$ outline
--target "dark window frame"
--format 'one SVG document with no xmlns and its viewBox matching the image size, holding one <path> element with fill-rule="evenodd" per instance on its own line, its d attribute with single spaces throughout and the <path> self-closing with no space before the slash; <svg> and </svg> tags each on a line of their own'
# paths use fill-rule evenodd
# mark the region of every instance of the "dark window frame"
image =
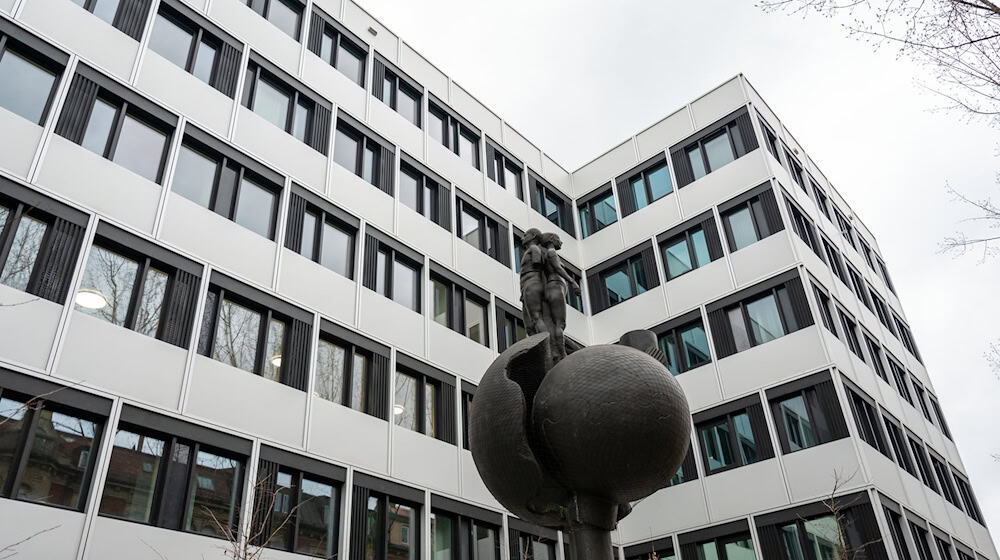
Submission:
<svg viewBox="0 0 1000 560">
<path fill-rule="evenodd" d="M 487 177 L 506 190 L 513 192 L 519 200 L 525 201 L 524 189 L 526 165 L 509 154 L 507 151 L 500 147 L 499 143 L 493 141 L 489 136 L 485 136 L 487 160 L 486 165 Z M 507 185 L 505 170 L 510 171 L 517 179 L 517 185 Z"/>
<path fill-rule="evenodd" d="M 315 231 L 313 233 L 313 250 L 311 255 L 302 254 L 301 243 L 300 248 L 296 252 L 320 265 L 320 257 L 323 253 L 324 225 L 329 225 L 342 232 L 350 238 L 350 248 L 347 260 L 348 264 L 347 273 L 345 277 L 351 280 L 355 279 L 355 259 L 357 252 L 357 248 L 359 231 L 356 225 L 345 220 L 341 212 L 332 212 L 307 200 L 305 213 L 314 215 L 316 219 Z"/>
<path fill-rule="evenodd" d="M 774 457 L 769 430 L 763 419 L 763 409 L 758 396 L 754 395 L 721 405 L 711 410 L 701 412 L 694 415 L 695 440 L 699 448 L 706 477 L 768 460 Z M 709 465 L 708 452 L 702 437 L 703 430 L 724 423 L 728 428 L 729 444 L 735 455 L 731 464 L 713 469 Z M 740 444 L 734 418 L 739 415 L 746 415 L 754 440 L 756 460 L 743 464 L 742 455 L 738 452 Z M 760 416 L 758 423 L 753 420 L 755 416 Z M 762 429 L 764 433 L 758 433 L 758 429 Z"/>
<path fill-rule="evenodd" d="M 345 167 L 334 157 L 336 153 L 336 145 L 332 146 L 330 157 L 338 165 L 385 193 L 391 197 L 395 196 L 394 178 L 391 169 L 395 162 L 395 149 L 392 144 L 382 139 L 373 133 L 366 127 L 339 109 L 333 135 L 335 145 L 337 133 L 342 134 L 357 143 L 357 150 L 354 156 L 354 163 L 352 168 Z M 364 158 L 366 152 L 372 152 L 372 176 L 370 181 L 364 177 Z M 389 161 L 382 160 L 389 157 Z"/>
<path fill-rule="evenodd" d="M 480 145 L 482 138 L 482 133 L 430 93 L 428 93 L 428 113 L 442 122 L 442 128 L 441 132 L 442 138 L 441 144 L 461 159 L 459 138 L 463 137 L 473 145 L 473 167 L 479 171 L 482 167 L 481 162 Z"/>
<path fill-rule="evenodd" d="M 329 118 L 320 118 L 319 114 L 323 109 L 328 114 L 331 110 L 331 105 L 315 93 L 302 91 L 306 87 L 297 83 L 282 71 L 252 52 L 246 71 L 243 95 L 241 104 L 249 110 L 255 112 L 257 86 L 262 80 L 270 87 L 283 93 L 289 98 L 286 114 L 284 132 L 325 156 L 329 150 L 329 130 L 325 131 L 317 127 L 330 126 Z M 302 140 L 294 135 L 295 115 L 301 106 L 307 110 L 306 125 Z M 283 0 L 266 0 L 270 2 Z"/>
<path fill-rule="evenodd" d="M 417 392 L 416 396 L 417 408 L 416 414 L 417 426 L 416 432 L 452 445 L 456 445 L 455 402 L 456 378 L 403 354 L 397 354 L 396 369 L 393 379 L 393 397 L 396 391 L 396 380 L 401 373 L 417 380 Z M 435 407 L 433 415 L 435 422 L 434 433 L 428 433 L 426 422 L 426 387 L 432 387 L 435 394 Z M 394 416 L 399 404 L 393 399 Z M 393 420 L 393 426 L 400 426 Z M 409 429 L 404 426 L 399 429 Z M 451 410 L 450 416 L 447 410 Z"/>
<path fill-rule="evenodd" d="M 300 42 L 303 28 L 303 22 L 305 14 L 305 5 L 296 0 L 290 0 L 286 1 L 280 0 L 241 0 L 249 7 L 274 26 L 277 27 L 270 19 L 270 9 L 273 2 L 281 2 L 297 13 L 296 24 L 296 30 L 294 35 L 288 36 L 296 42 Z M 277 28 L 281 32 L 287 34 L 283 29 Z"/>
<path fill-rule="evenodd" d="M 919 478 L 927 488 L 938 494 L 942 493 L 937 485 L 924 442 L 907 429 L 906 433 L 916 468 L 919 474 Z"/>
<path fill-rule="evenodd" d="M 662 352 L 668 338 L 673 338 L 677 350 L 678 364 L 673 364 L 677 371 L 676 376 L 712 363 L 714 359 L 712 352 L 711 342 L 700 310 L 694 310 L 679 317 L 670 320 L 650 330 L 656 334 L 657 344 Z M 681 333 L 689 330 L 695 327 L 700 327 L 705 334 L 708 352 L 707 360 L 693 366 L 689 363 L 686 352 L 682 351 L 679 342 Z M 664 354 L 669 362 L 671 356 L 665 351 Z"/>
<path fill-rule="evenodd" d="M 510 254 L 508 235 L 510 224 L 504 219 L 490 211 L 456 188 L 455 198 L 456 232 L 457 237 L 506 267 L 510 268 Z M 473 244 L 466 239 L 464 229 L 464 214 L 468 214 L 472 218 L 478 222 L 478 244 Z"/>
<path fill-rule="evenodd" d="M 495 302 L 497 327 L 497 351 L 501 353 L 514 344 L 527 336 L 526 329 L 522 315 L 522 312 L 496 298 Z M 519 337 L 517 334 L 523 331 L 524 335 Z"/>
<path fill-rule="evenodd" d="M 723 230 L 730 253 L 746 248 L 784 230 L 785 226 L 778 210 L 776 197 L 769 181 L 722 204 L 718 208 Z M 754 230 L 756 241 L 738 249 L 733 229 L 729 218 L 744 209 L 748 211 Z M 772 205 L 770 209 L 777 222 L 772 224 L 768 217 L 768 209 Z"/>
<path fill-rule="evenodd" d="M 39 121 L 34 123 L 44 127 L 48 120 L 52 111 L 57 93 L 64 78 L 68 57 L 59 51 L 17 27 L 0 20 L 0 60 L 8 51 L 29 61 L 54 74 L 53 82 L 44 104 Z"/>
<path fill-rule="evenodd" d="M 234 68 L 224 69 L 223 50 L 228 45 L 238 56 L 242 53 L 243 45 L 202 18 L 181 2 L 161 1 L 152 24 L 156 26 L 156 17 L 162 17 L 191 35 L 192 40 L 183 69 L 186 73 L 194 75 L 194 70 L 196 63 L 200 44 L 204 43 L 216 49 L 216 55 L 213 61 L 208 84 L 230 98 L 234 97 L 236 82 L 235 76 L 239 70 L 236 66 L 239 62 L 238 58 L 231 62 Z M 152 47 L 147 47 L 156 52 Z"/>
<path fill-rule="evenodd" d="M 603 188 L 597 189 L 588 195 L 583 199 L 577 201 L 577 210 L 580 222 L 581 230 L 581 239 L 584 239 L 618 222 L 618 213 L 615 207 L 614 189 L 610 183 Z M 599 204 L 603 204 L 610 198 L 611 200 L 611 206 L 615 214 L 614 220 L 604 225 L 597 219 L 595 210 Z"/>
<path fill-rule="evenodd" d="M 900 423 L 887 412 L 882 411 L 882 418 L 885 425 L 889 441 L 892 448 L 896 463 L 906 472 L 910 475 L 919 479 L 914 462 L 910 445 L 904 433 Z"/>
<path fill-rule="evenodd" d="M 129 2 L 120 2 L 117 8 L 112 22 L 106 22 L 138 42 L 142 33 L 151 3 L 147 1 L 138 3 L 138 9 L 136 14 L 128 14 Z M 77 3 L 77 6 L 93 14 L 98 0 L 83 0 L 82 4 Z"/>
<path fill-rule="evenodd" d="M 531 190 L 529 194 L 530 204 L 533 210 L 555 225 L 571 237 L 576 238 L 575 227 L 572 214 L 572 201 L 566 196 L 541 178 L 541 177 L 528 168 L 528 179 Z M 555 219 L 550 214 L 545 214 L 544 210 L 550 203 L 556 206 Z"/>
<path fill-rule="evenodd" d="M 416 127 L 422 129 L 423 125 L 424 88 L 376 55 L 375 60 L 377 64 L 382 64 L 384 68 L 383 82 L 379 84 L 373 83 L 372 87 L 382 89 L 382 95 L 375 97 Z M 415 118 L 416 122 L 410 121 L 406 116 L 399 112 L 399 97 L 402 93 L 413 101 L 416 108 Z M 390 99 L 385 99 L 385 88 L 388 84 L 389 88 Z"/>
<path fill-rule="evenodd" d="M 332 66 L 335 70 L 340 71 L 337 65 L 341 49 L 352 52 L 360 61 L 360 81 L 350 80 L 363 88 L 367 73 L 369 48 L 366 44 L 344 28 L 333 18 L 329 16 L 318 6 L 314 4 L 311 22 L 309 48 L 313 53 Z M 333 48 L 331 52 L 331 60 L 322 59 L 321 44 L 324 36 L 331 37 Z M 318 45 L 312 40 L 313 34 L 317 34 Z M 322 22 L 322 29 L 312 29 Z"/>
<path fill-rule="evenodd" d="M 365 255 L 363 266 L 366 272 L 363 284 L 373 291 L 382 295 L 388 299 L 395 301 L 394 296 L 393 276 L 395 263 L 408 268 L 415 272 L 414 297 L 415 308 L 405 307 L 419 314 L 423 311 L 423 273 L 424 261 L 423 256 L 395 241 L 370 227 L 366 230 Z M 384 275 L 381 279 L 385 292 L 378 292 L 378 268 L 377 264 L 380 253 L 385 261 Z M 368 246 L 374 242 L 373 248 Z"/>
<path fill-rule="evenodd" d="M 767 391 L 766 396 L 783 455 L 806 450 L 849 437 L 843 412 L 829 371 L 823 371 L 793 381 Z M 807 446 L 796 442 L 799 448 L 791 449 L 792 438 L 781 415 L 781 403 L 796 397 L 802 398 L 813 432 L 815 443 Z"/>
<path fill-rule="evenodd" d="M 443 326 L 467 337 L 466 332 L 469 327 L 465 311 L 465 302 L 468 300 L 482 307 L 484 312 L 483 319 L 482 340 L 477 342 L 488 348 L 490 347 L 490 322 L 489 317 L 490 301 L 489 294 L 477 287 L 473 287 L 470 283 L 432 262 L 430 274 L 430 279 L 433 293 L 434 282 L 447 288 L 447 324 Z M 431 308 L 432 320 L 438 324 L 434 316 L 435 309 Z"/>
<path fill-rule="evenodd" d="M 849 405 L 861 440 L 887 457 L 891 459 L 891 454 L 876 406 L 870 398 L 862 391 L 849 386 L 845 383 L 845 388 Z"/>
</svg>

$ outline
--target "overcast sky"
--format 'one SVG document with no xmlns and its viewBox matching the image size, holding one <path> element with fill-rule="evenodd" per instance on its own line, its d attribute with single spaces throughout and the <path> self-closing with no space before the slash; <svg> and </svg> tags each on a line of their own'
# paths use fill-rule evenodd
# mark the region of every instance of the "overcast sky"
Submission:
<svg viewBox="0 0 1000 560">
<path fill-rule="evenodd" d="M 943 102 L 917 84 L 922 70 L 848 37 L 835 20 L 763 13 L 748 0 L 647 1 L 539 0 L 476 1 L 472 0 L 359 0 L 382 22 L 561 164 L 571 170 L 742 71 L 877 237 L 987 520 L 996 535 L 1000 527 L 1000 465 L 990 455 L 1000 452 L 997 406 L 1000 402 L 1000 381 L 990 372 L 984 357 L 988 341 L 1000 338 L 997 319 L 1000 314 L 1000 259 L 981 263 L 978 254 L 958 258 L 938 253 L 939 244 L 968 213 L 944 191 L 947 183 L 972 196 L 996 193 L 997 133 L 981 122 L 966 122 L 958 114 L 932 110 Z"/>
</svg>

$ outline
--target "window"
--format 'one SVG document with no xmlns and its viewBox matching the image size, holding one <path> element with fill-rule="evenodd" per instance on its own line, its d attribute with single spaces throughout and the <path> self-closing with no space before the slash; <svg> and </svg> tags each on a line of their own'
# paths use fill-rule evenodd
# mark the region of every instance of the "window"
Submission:
<svg viewBox="0 0 1000 560">
<path fill-rule="evenodd" d="M 456 199 L 457 215 L 457 233 L 458 237 L 505 266 L 509 266 L 509 254 L 508 227 L 507 222 L 478 204 L 472 202 L 464 196 L 458 195 Z"/>
<path fill-rule="evenodd" d="M 842 539 L 846 541 L 846 530 L 839 526 L 836 518 L 832 515 L 827 514 L 794 521 L 778 526 L 777 530 L 781 537 L 781 543 L 784 548 L 782 557 L 786 560 L 796 560 L 805 559 L 816 560 L 839 559 L 839 549 Z M 844 542 L 845 547 L 850 547 L 849 543 Z"/>
<path fill-rule="evenodd" d="M 824 251 L 826 255 L 828 265 L 836 277 L 846 286 L 850 287 L 850 282 L 845 271 L 843 263 L 839 252 L 826 237 L 821 235 Z"/>
<path fill-rule="evenodd" d="M 418 505 L 409 501 L 355 486 L 354 495 L 356 499 L 361 499 L 353 513 L 355 519 L 361 519 L 364 526 L 359 533 L 351 538 L 351 550 L 363 550 L 363 558 L 370 560 L 417 560 L 420 556 L 419 536 L 420 532 L 420 514 Z M 378 486 L 384 486 L 380 480 Z"/>
<path fill-rule="evenodd" d="M 785 198 L 786 206 L 792 221 L 792 226 L 795 232 L 806 245 L 818 256 L 822 259 L 822 250 L 815 231 L 815 227 L 812 221 L 786 196 Z"/>
<path fill-rule="evenodd" d="M 748 198 L 725 204 L 719 208 L 729 248 L 732 253 L 780 231 L 784 228 L 773 193 L 768 184 L 764 189 Z"/>
<path fill-rule="evenodd" d="M 674 551 L 673 543 L 670 537 L 667 537 L 650 542 L 633 545 L 624 548 L 624 552 L 625 560 L 665 560 L 676 560 L 677 557 Z M 566 557 L 568 560 L 569 556 L 567 553 Z"/>
<path fill-rule="evenodd" d="M 578 292 L 571 289 L 567 289 L 565 300 L 569 306 L 583 314 L 584 312 L 582 289 Z M 582 285 L 582 277 L 580 271 L 564 260 L 561 261 L 566 271 L 580 287 Z"/>
<path fill-rule="evenodd" d="M 304 93 L 287 78 L 282 77 L 280 72 L 254 55 L 248 65 L 248 72 L 244 90 L 243 105 L 267 121 L 324 155 L 328 150 L 330 107 L 325 101 L 319 101 L 317 97 Z M 275 4 L 281 4 L 283 0 L 267 0 Z"/>
<path fill-rule="evenodd" d="M 744 108 L 705 128 L 695 136 L 671 148 L 670 153 L 679 189 L 758 148 L 757 139 L 750 116 Z"/>
<path fill-rule="evenodd" d="M 707 264 L 712 260 L 710 256 L 705 232 L 701 226 L 697 226 L 661 244 L 662 256 L 665 264 L 667 279 L 670 280 Z"/>
<path fill-rule="evenodd" d="M 883 413 L 883 418 L 887 431 L 889 437 L 889 441 L 893 449 L 897 464 L 912 476 L 917 477 L 917 472 L 915 469 L 907 442 L 897 421 L 890 418 L 887 414 Z"/>
<path fill-rule="evenodd" d="M 965 478 L 952 468 L 952 473 L 957 489 L 958 493 L 961 497 L 964 509 L 968 516 L 981 525 L 985 525 L 981 511 L 975 496 L 972 491 L 971 486 L 966 478 Z"/>
<path fill-rule="evenodd" d="M 850 351 L 864 362 L 864 356 L 857 333 L 857 325 L 853 318 L 848 315 L 848 314 L 838 307 L 838 311 L 845 336 L 845 341 Z"/>
<path fill-rule="evenodd" d="M 834 205 L 834 212 L 837 224 L 843 236 L 856 251 L 857 247 L 854 238 L 853 228 L 850 223 L 850 220 Z"/>
<path fill-rule="evenodd" d="M 282 178 L 238 153 L 227 151 L 221 152 L 209 147 L 200 133 L 191 130 L 186 136 L 179 152 L 171 188 L 173 192 L 226 218 L 268 239 L 274 239 Z"/>
<path fill-rule="evenodd" d="M 882 259 L 877 255 L 875 257 L 878 265 L 879 271 L 887 286 L 892 293 L 896 294 L 894 286 L 888 273 L 887 267 Z"/>
<path fill-rule="evenodd" d="M 883 432 L 873 404 L 866 398 L 859 395 L 854 389 L 846 387 L 848 399 L 860 437 L 864 441 L 887 457 L 890 456 Z"/>
<path fill-rule="evenodd" d="M 646 276 L 642 255 L 631 258 L 609 270 L 601 272 L 601 282 L 609 300 L 609 307 L 623 302 L 647 291 L 652 285 Z"/>
<path fill-rule="evenodd" d="M 909 328 L 898 316 L 893 313 L 893 318 L 901 341 L 906 349 L 912 355 L 917 358 L 918 361 L 922 361 L 911 332 Z"/>
<path fill-rule="evenodd" d="M 920 475 L 920 478 L 924 484 L 926 486 L 936 493 L 940 492 L 936 484 L 930 465 L 926 451 L 922 442 L 910 433 L 908 437 L 911 451 L 912 449 L 915 464 Z"/>
<path fill-rule="evenodd" d="M 93 83 L 100 75 L 83 66 L 75 77 L 56 128 L 56 133 L 117 164 L 148 180 L 159 184 L 162 180 L 168 149 L 176 120 L 174 116 L 145 101 L 135 98 L 133 94 L 115 85 L 110 89 L 103 87 L 104 77 L 98 79 L 103 85 L 99 87 Z M 83 125 L 83 116 L 89 113 L 89 117 Z"/>
<path fill-rule="evenodd" d="M 475 169 L 480 169 L 479 155 L 480 132 L 444 105 L 435 101 L 429 101 L 429 126 L 428 131 L 432 139 L 437 141 Z"/>
<path fill-rule="evenodd" d="M 722 406 L 726 411 L 722 414 L 712 410 L 695 414 L 695 427 L 701 447 L 702 458 L 708 475 L 750 464 L 773 457 L 769 436 L 758 397 L 754 396 Z"/>
<path fill-rule="evenodd" d="M 934 395 L 928 393 L 927 396 L 936 419 L 936 423 L 939 427 L 944 435 L 950 440 L 952 437 L 938 400 Z"/>
<path fill-rule="evenodd" d="M 629 213 L 622 212 L 626 215 L 643 208 L 655 201 L 673 192 L 673 187 L 666 161 L 662 161 L 626 179 L 627 188 L 626 193 L 634 208 Z"/>
<path fill-rule="evenodd" d="M 555 540 L 521 531 L 516 531 L 517 539 L 511 538 L 516 544 L 516 557 L 513 549 L 511 552 L 511 560 L 556 560 L 555 545 Z"/>
<path fill-rule="evenodd" d="M 456 278 L 450 280 L 451 274 L 440 269 L 436 270 L 432 267 L 431 278 L 432 298 L 433 304 L 432 317 L 435 322 L 462 334 L 473 341 L 489 347 L 489 330 L 487 318 L 489 305 L 489 295 L 476 288 L 471 288 Z"/>
<path fill-rule="evenodd" d="M 961 509 L 961 504 L 960 499 L 952 480 L 949 469 L 946 465 L 943 459 L 931 452 L 930 455 L 930 461 L 936 477 L 937 482 L 943 496 L 946 500 L 957 508 Z"/>
<path fill-rule="evenodd" d="M 790 153 L 786 146 L 784 151 L 789 173 L 794 182 L 804 191 L 808 192 L 805 185 L 804 169 L 797 159 Z"/>
<path fill-rule="evenodd" d="M 295 207 L 297 203 L 304 207 L 299 211 L 293 210 L 289 211 L 289 237 L 293 227 L 300 227 L 298 247 L 291 238 L 286 242 L 286 247 L 290 242 L 299 254 L 347 278 L 353 278 L 355 236 L 357 229 L 357 225 L 346 223 L 341 212 L 334 213 L 309 203 L 296 192 L 293 197 L 301 199 L 301 204 L 294 200 L 291 205 Z M 293 219 L 299 223 L 293 223 Z"/>
<path fill-rule="evenodd" d="M 164 2 L 160 6 L 154 22 L 149 42 L 149 48 L 179 67 L 228 96 L 232 97 L 235 88 L 241 49 L 220 38 L 222 32 L 212 31 L 197 23 L 201 18 L 190 13 L 186 7 Z"/>
<path fill-rule="evenodd" d="M 399 355 L 397 361 L 393 407 L 394 425 L 427 435 L 451 444 L 455 444 L 455 381 L 453 377 L 433 369 L 407 356 Z"/>
<path fill-rule="evenodd" d="M 523 164 L 510 156 L 489 139 L 486 141 L 486 161 L 488 177 L 502 187 L 517 196 L 520 200 L 524 200 L 523 182 Z"/>
<path fill-rule="evenodd" d="M 0 206 L 0 260 L 3 264 L 0 274 L 0 283 L 20 291 L 33 291 L 38 283 L 34 271 L 42 256 L 43 244 L 50 227 L 48 218 L 39 214 L 34 216 L 33 209 L 23 204 L 15 203 L 8 206 Z"/>
<path fill-rule="evenodd" d="M 89 484 L 95 468 L 104 415 L 110 410 L 105 400 L 85 394 L 80 394 L 94 410 L 81 410 L 63 405 L 60 401 L 78 395 L 75 391 L 46 383 L 45 384 L 17 375 L 10 381 L 24 381 L 23 386 L 37 388 L 38 397 L 0 388 L 0 497 L 82 511 L 86 505 Z"/>
<path fill-rule="evenodd" d="M 767 124 L 764 118 L 758 113 L 758 121 L 760 122 L 761 128 L 765 138 L 765 145 L 767 149 L 776 160 L 781 161 L 778 146 L 778 139 L 771 126 Z"/>
<path fill-rule="evenodd" d="M 59 55 L 59 62 L 39 52 L 4 32 L 5 25 L 0 25 L 0 107 L 20 116 L 38 125 L 44 125 L 55 94 L 55 90 L 64 69 L 65 62 L 63 53 L 52 52 Z M 35 44 L 37 40 L 30 36 L 24 36 L 30 43 Z M 11 28 L 16 33 L 21 34 L 17 28 Z"/>
<path fill-rule="evenodd" d="M 418 313 L 421 312 L 422 257 L 394 243 L 390 244 L 369 234 L 366 243 L 365 264 L 366 273 L 364 286 Z"/>
<path fill-rule="evenodd" d="M 846 424 L 838 406 L 839 400 L 828 371 L 822 372 L 768 391 L 767 395 L 783 453 L 790 453 L 846 437 L 848 434 Z"/>
<path fill-rule="evenodd" d="M 387 194 L 393 197 L 393 179 L 390 170 L 393 164 L 394 150 L 362 133 L 360 128 L 353 126 L 340 117 L 337 125 L 333 153 L 334 161 L 367 182 L 375 186 Z"/>
<path fill-rule="evenodd" d="M 616 222 L 617 218 L 613 192 L 609 189 L 586 201 L 578 203 L 582 237 L 585 238 Z"/>
<path fill-rule="evenodd" d="M 270 296 L 214 273 L 205 307 L 198 353 L 231 366 L 301 390 L 306 390 L 307 382 L 310 329 L 312 315 Z"/>
<path fill-rule="evenodd" d="M 528 174 L 531 187 L 530 196 L 531 207 L 537 212 L 571 236 L 576 237 L 572 216 L 572 204 L 570 200 L 549 185 L 534 173 L 529 170 Z"/>
<path fill-rule="evenodd" d="M 926 394 L 923 387 L 911 373 L 910 380 L 912 386 L 915 399 L 919 405 L 918 407 L 921 411 L 927 421 L 933 424 L 933 419 L 926 400 Z"/>
<path fill-rule="evenodd" d="M 890 313 L 885 302 L 869 285 L 868 291 L 871 298 L 874 310 L 880 321 L 893 336 L 897 336 L 895 331 L 890 318 Z"/>
<path fill-rule="evenodd" d="M 853 289 L 858 298 L 868 310 L 874 312 L 873 304 L 869 297 L 869 294 L 865 284 L 862 280 L 859 272 L 847 262 L 846 266 L 851 282 Z"/>
<path fill-rule="evenodd" d="M 473 400 L 476 387 L 473 385 L 463 380 L 462 382 L 461 403 L 462 425 L 463 445 L 463 449 L 470 450 L 469 435 L 469 409 Z"/>
<path fill-rule="evenodd" d="M 372 88 L 374 96 L 398 113 L 408 121 L 419 128 L 421 127 L 422 103 L 422 92 L 423 88 L 414 82 L 403 77 L 396 71 L 389 69 L 387 64 L 376 56 Z"/>
<path fill-rule="evenodd" d="M 122 413 L 122 420 L 115 436 L 99 513 L 103 516 L 117 518 L 159 527 L 196 533 L 219 538 L 227 538 L 225 531 L 236 531 L 238 508 L 242 498 L 245 460 L 250 447 L 249 442 L 169 418 L 164 418 L 126 405 Z M 143 421 L 156 425 L 156 429 L 150 429 L 135 422 Z"/>
<path fill-rule="evenodd" d="M 184 348 L 188 347 L 193 318 L 184 316 L 184 310 L 193 310 L 196 302 L 201 266 L 189 262 L 148 243 L 102 223 L 98 229 L 98 237 L 89 252 L 80 285 L 75 297 L 75 309 L 80 312 Z M 140 252 L 139 248 L 143 248 L 161 258 L 151 258 Z"/>
<path fill-rule="evenodd" d="M 893 375 L 896 388 L 899 393 L 911 406 L 915 406 L 907 381 L 908 376 L 902 365 L 891 355 L 887 355 L 887 360 Z"/>
<path fill-rule="evenodd" d="M 911 532 L 918 555 L 919 560 L 934 560 L 930 548 L 928 541 L 929 536 L 926 530 L 915 523 L 911 521 L 910 524 Z"/>
<path fill-rule="evenodd" d="M 831 332 L 834 336 L 838 336 L 831 310 L 831 300 L 825 290 L 821 288 L 814 282 L 812 284 L 818 307 L 820 311 L 821 320 L 825 328 Z"/>
<path fill-rule="evenodd" d="M 498 352 L 502 352 L 520 340 L 526 338 L 527 334 L 523 319 L 521 313 L 512 307 L 498 300 L 496 300 L 498 328 Z"/>
<path fill-rule="evenodd" d="M 779 301 L 783 302 L 788 299 L 787 290 L 783 287 L 731 308 L 728 312 L 729 318 L 737 344 L 737 349 L 742 350 L 777 339 L 789 332 L 785 325 L 786 317 L 791 320 L 792 316 L 789 303 L 784 309 L 779 309 Z"/>
<path fill-rule="evenodd" d="M 107 23 L 112 25 L 133 39 L 139 40 L 145 25 L 149 8 L 149 3 L 135 3 L 119 0 L 72 0 L 75 4 L 92 13 Z"/>
<path fill-rule="evenodd" d="M 902 525 L 902 518 L 900 514 L 886 507 L 884 508 L 890 532 L 894 545 L 899 560 L 911 560 L 908 547 L 903 534 Z"/>
<path fill-rule="evenodd" d="M 363 43 L 331 19 L 322 14 L 318 9 L 314 9 L 310 26 L 308 47 L 311 51 L 355 83 L 363 87 L 365 79 L 365 69 L 368 47 Z"/>
<path fill-rule="evenodd" d="M 884 357 L 879 344 L 874 338 L 866 332 L 864 336 L 870 359 L 869 363 L 873 368 L 878 376 L 887 383 L 889 382 L 885 367 Z"/>
<path fill-rule="evenodd" d="M 737 534 L 691 544 L 683 544 L 683 534 L 682 538 L 681 555 L 683 559 L 691 558 L 695 560 L 752 560 L 756 558 L 751 537 L 749 532 Z"/>
<path fill-rule="evenodd" d="M 451 226 L 450 205 L 450 192 L 443 180 L 434 178 L 419 170 L 416 164 L 410 164 L 408 156 L 404 154 L 400 167 L 398 195 L 401 203 L 433 222 L 450 231 Z"/>
<path fill-rule="evenodd" d="M 674 486 L 698 479 L 698 474 L 692 448 L 690 446 L 684 460 L 672 478 L 668 482 L 668 486 Z"/>
<path fill-rule="evenodd" d="M 736 159 L 736 149 L 732 141 L 732 137 L 727 127 L 693 146 L 684 149 L 693 172 L 694 178 L 696 180 Z"/>
<path fill-rule="evenodd" d="M 248 6 L 294 40 L 298 41 L 301 25 L 303 6 L 294 0 L 244 0 Z"/>
<path fill-rule="evenodd" d="M 950 543 L 937 536 L 934 538 L 940 559 L 941 560 L 953 560 L 954 557 L 951 552 L 951 547 Z"/>
<path fill-rule="evenodd" d="M 814 181 L 810 180 L 816 204 L 819 209 L 825 217 L 829 220 L 831 219 L 828 197 L 824 190 Z"/>
<path fill-rule="evenodd" d="M 718 360 L 733 354 L 776 339 L 812 325 L 813 319 L 798 272 L 793 270 L 780 275 L 709 305 L 708 311 Z"/>
<path fill-rule="evenodd" d="M 700 311 L 695 311 L 696 319 L 692 320 L 686 315 L 678 320 L 670 321 L 667 325 L 656 329 L 658 346 L 667 358 L 669 369 L 674 376 L 711 362 L 711 355 L 708 339 L 700 315 Z"/>
</svg>

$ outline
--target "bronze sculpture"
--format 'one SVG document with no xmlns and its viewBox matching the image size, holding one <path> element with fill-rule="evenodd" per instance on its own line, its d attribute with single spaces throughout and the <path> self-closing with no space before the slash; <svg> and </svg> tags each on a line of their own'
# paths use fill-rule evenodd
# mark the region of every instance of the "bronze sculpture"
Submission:
<svg viewBox="0 0 1000 560">
<path fill-rule="evenodd" d="M 617 344 L 567 348 L 563 334 L 566 318 L 565 290 L 580 288 L 562 265 L 558 252 L 562 245 L 557 234 L 543 234 L 533 227 L 524 235 L 521 269 L 523 316 L 528 336 L 503 352 L 485 372 L 469 412 L 470 447 L 480 475 L 494 496 L 511 512 L 529 522 L 567 532 L 573 560 L 613 560 L 610 532 L 630 510 L 630 503 L 667 486 L 687 452 L 690 435 L 690 413 L 681 388 L 668 370 L 666 360 L 650 330 L 625 333 Z"/>
</svg>

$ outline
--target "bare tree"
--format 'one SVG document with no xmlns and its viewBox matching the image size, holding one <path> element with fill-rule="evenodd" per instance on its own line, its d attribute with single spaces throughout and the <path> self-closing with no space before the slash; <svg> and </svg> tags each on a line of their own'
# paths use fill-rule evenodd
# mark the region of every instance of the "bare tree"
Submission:
<svg viewBox="0 0 1000 560">
<path fill-rule="evenodd" d="M 837 494 L 857 475 L 857 471 L 845 478 L 840 471 L 833 471 L 834 482 L 830 492 L 823 501 L 823 505 L 829 512 L 835 522 L 836 532 L 835 553 L 832 557 L 836 560 L 854 560 L 871 557 L 867 551 L 870 546 L 881 542 L 880 537 L 863 543 L 854 544 L 850 543 L 847 537 L 847 532 L 855 520 L 845 512 L 854 505 L 854 500 L 845 501 L 844 497 L 838 497 Z"/>
</svg>

